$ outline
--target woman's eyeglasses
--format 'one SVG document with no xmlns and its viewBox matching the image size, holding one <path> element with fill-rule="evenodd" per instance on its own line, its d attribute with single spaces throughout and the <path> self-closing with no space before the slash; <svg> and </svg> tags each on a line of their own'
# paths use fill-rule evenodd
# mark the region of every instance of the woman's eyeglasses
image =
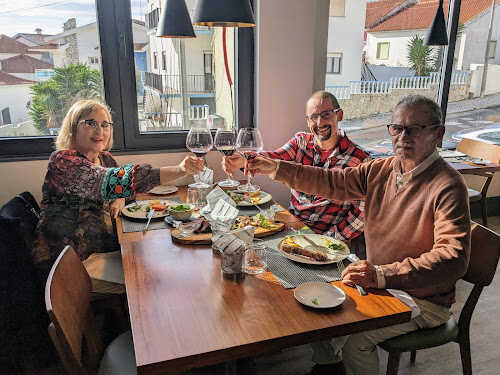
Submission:
<svg viewBox="0 0 500 375">
<path fill-rule="evenodd" d="M 442 125 L 438 124 L 435 124 L 427 126 L 417 125 L 416 124 L 408 126 L 404 126 L 396 124 L 389 124 L 388 126 L 387 124 L 388 131 L 391 136 L 395 136 L 400 135 L 405 129 L 407 134 L 411 137 L 419 137 L 422 133 L 425 128 L 432 128 L 437 127 Z"/>
<path fill-rule="evenodd" d="M 86 128 L 92 131 L 96 131 L 99 127 L 101 128 L 103 132 L 109 132 L 113 127 L 113 123 L 111 123 L 104 121 L 99 125 L 97 121 L 93 119 L 88 119 L 86 120 L 81 120 L 77 123 L 79 124 L 84 123 L 86 126 Z"/>
<path fill-rule="evenodd" d="M 323 120 L 328 120 L 333 117 L 335 113 L 336 113 L 341 109 L 339 108 L 336 109 L 332 110 L 327 110 L 320 113 L 315 113 L 310 115 L 306 115 L 306 119 L 310 122 L 312 123 L 316 123 L 320 115 Z"/>
</svg>

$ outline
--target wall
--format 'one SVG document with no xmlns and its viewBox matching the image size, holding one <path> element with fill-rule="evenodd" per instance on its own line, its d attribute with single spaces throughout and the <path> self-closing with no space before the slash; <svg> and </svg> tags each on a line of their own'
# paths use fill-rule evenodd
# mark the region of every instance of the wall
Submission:
<svg viewBox="0 0 500 375">
<path fill-rule="evenodd" d="M 341 74 L 326 74 L 325 86 L 333 86 L 338 85 L 342 86 L 349 85 L 349 81 L 353 80 L 357 81 L 361 79 L 361 69 L 363 48 L 364 28 L 366 9 L 366 0 L 349 0 L 349 6 L 345 8 L 345 17 L 329 17 L 328 34 L 328 41 L 327 52 L 338 53 L 342 53 Z"/>
<path fill-rule="evenodd" d="M 10 110 L 11 121 L 13 124 L 17 124 L 26 121 L 28 118 L 27 108 L 26 107 L 28 102 L 31 98 L 30 85 L 0 85 L 0 111 L 9 106 Z"/>
<path fill-rule="evenodd" d="M 397 30 L 399 31 L 376 32 L 367 32 L 367 41 L 365 49 L 366 51 L 366 60 L 369 64 L 393 66 L 409 66 L 406 56 L 407 52 L 407 45 L 411 37 L 417 35 L 424 38 L 426 34 L 426 30 Z M 390 42 L 389 51 L 389 60 L 383 60 L 377 59 L 377 44 L 383 42 Z"/>
<path fill-rule="evenodd" d="M 500 65 L 492 65 L 488 64 L 487 77 L 485 89 L 485 94 L 488 95 L 500 92 Z M 474 65 L 470 66 L 472 71 L 471 78 L 470 92 L 473 93 L 473 97 L 479 97 L 481 88 L 482 78 L 483 73 L 484 69 L 483 64 L 479 65 Z"/>
</svg>

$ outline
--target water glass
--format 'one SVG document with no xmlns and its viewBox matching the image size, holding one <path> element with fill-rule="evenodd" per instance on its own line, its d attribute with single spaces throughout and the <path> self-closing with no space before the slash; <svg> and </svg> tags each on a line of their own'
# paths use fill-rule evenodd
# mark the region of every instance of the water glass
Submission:
<svg viewBox="0 0 500 375">
<path fill-rule="evenodd" d="M 221 251 L 221 271 L 222 277 L 228 279 L 233 280 L 237 280 L 241 278 L 244 278 L 245 274 L 243 270 L 243 265 L 245 254 L 245 249 L 243 246 L 235 251 Z"/>
<path fill-rule="evenodd" d="M 193 188 L 191 187 L 187 189 L 186 203 L 191 204 L 195 207 L 195 211 L 200 209 L 200 190 L 197 188 Z"/>
<path fill-rule="evenodd" d="M 264 272 L 267 268 L 267 249 L 265 245 L 261 243 L 252 243 L 247 249 L 245 253 L 245 257 L 244 268 L 246 273 L 255 274 L 260 274 Z"/>
</svg>

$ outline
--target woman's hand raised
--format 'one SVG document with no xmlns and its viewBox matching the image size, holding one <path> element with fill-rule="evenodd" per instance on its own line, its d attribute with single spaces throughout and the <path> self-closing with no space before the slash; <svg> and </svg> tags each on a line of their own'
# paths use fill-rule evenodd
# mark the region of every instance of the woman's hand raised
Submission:
<svg viewBox="0 0 500 375">
<path fill-rule="evenodd" d="M 192 156 L 186 156 L 182 162 L 178 165 L 179 170 L 187 174 L 190 174 L 195 175 L 203 171 L 204 167 L 204 163 L 203 159 Z"/>
</svg>

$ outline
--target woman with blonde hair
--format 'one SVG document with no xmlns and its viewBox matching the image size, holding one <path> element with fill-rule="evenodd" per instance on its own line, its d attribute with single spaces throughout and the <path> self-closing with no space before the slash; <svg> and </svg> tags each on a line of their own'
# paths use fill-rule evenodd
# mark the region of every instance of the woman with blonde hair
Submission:
<svg viewBox="0 0 500 375">
<path fill-rule="evenodd" d="M 68 110 L 56 141 L 56 151 L 51 154 L 42 190 L 41 217 L 37 230 L 37 239 L 34 245 L 33 252 L 41 280 L 45 282 L 51 267 L 57 257 L 66 245 L 71 245 L 83 261 L 97 257 L 102 257 L 100 269 L 110 268 L 113 281 L 93 279 L 93 292 L 125 292 L 121 281 L 123 276 L 116 231 L 112 218 L 116 218 L 124 207 L 126 199 L 133 199 L 136 193 L 146 192 L 154 187 L 203 170 L 203 161 L 192 156 L 188 156 L 176 166 L 154 168 L 148 164 L 129 164 L 119 167 L 109 151 L 113 144 L 113 126 L 111 113 L 107 105 L 94 100 L 79 100 Z M 88 270 L 92 278 L 92 270 Z"/>
</svg>

